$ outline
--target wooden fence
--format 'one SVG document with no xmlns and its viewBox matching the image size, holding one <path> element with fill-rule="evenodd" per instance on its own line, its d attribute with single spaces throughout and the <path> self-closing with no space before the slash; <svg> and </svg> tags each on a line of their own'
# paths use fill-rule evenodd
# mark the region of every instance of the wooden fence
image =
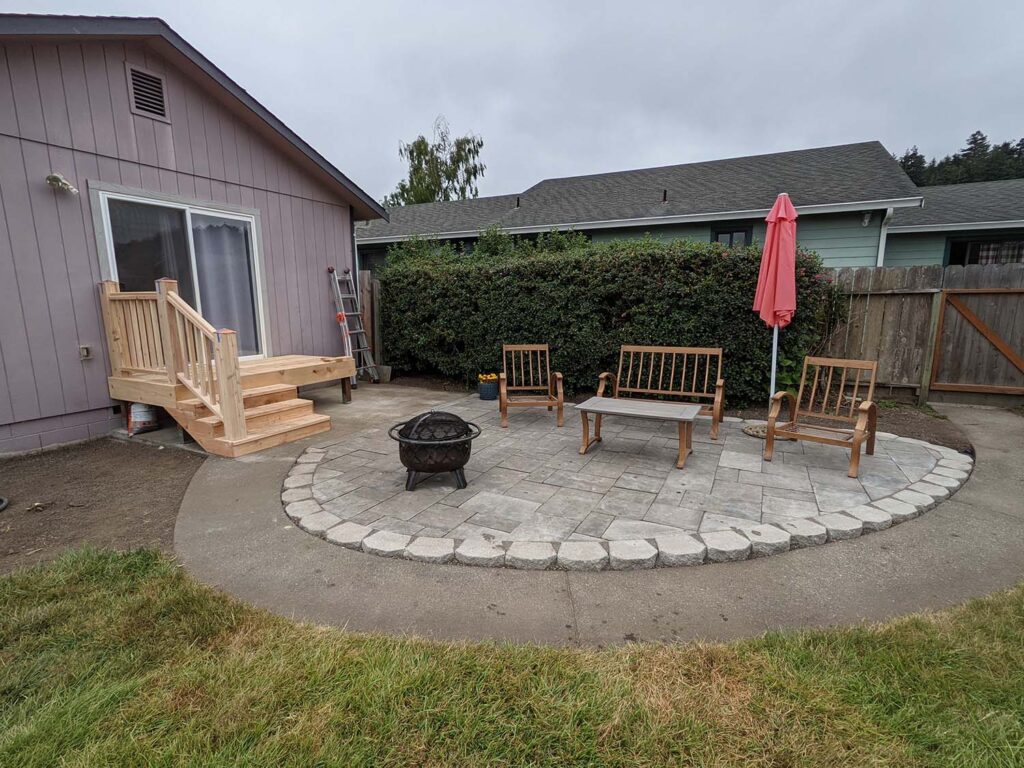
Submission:
<svg viewBox="0 0 1024 768">
<path fill-rule="evenodd" d="M 925 402 L 931 392 L 961 392 L 1024 396 L 1024 265 L 974 265 L 965 267 L 847 268 L 836 271 L 837 283 L 845 295 L 846 320 L 837 327 L 826 345 L 827 354 L 838 357 L 878 360 L 879 386 L 914 391 L 919 402 Z"/>
</svg>

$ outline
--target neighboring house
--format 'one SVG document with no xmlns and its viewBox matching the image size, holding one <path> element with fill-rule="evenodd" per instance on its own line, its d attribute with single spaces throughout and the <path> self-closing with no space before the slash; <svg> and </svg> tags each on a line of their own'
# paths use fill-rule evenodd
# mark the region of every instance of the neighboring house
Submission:
<svg viewBox="0 0 1024 768">
<path fill-rule="evenodd" d="M 921 209 L 902 209 L 895 213 L 888 230 L 888 243 L 885 255 L 885 266 L 904 266 L 942 264 L 963 265 L 971 264 L 1024 263 L 1024 179 L 1016 179 L 920 188 L 925 198 Z"/>
<path fill-rule="evenodd" d="M 498 226 L 510 233 L 533 234 L 554 229 L 580 231 L 595 240 L 650 235 L 662 239 L 686 238 L 741 245 L 764 240 L 765 218 L 779 192 L 788 192 L 800 215 L 797 235 L 802 246 L 817 251 L 828 266 L 877 266 L 885 254 L 887 225 L 895 212 L 919 207 L 923 196 L 880 142 L 861 143 L 638 170 L 545 180 L 520 194 L 389 208 L 389 221 L 374 221 L 356 228 L 360 262 L 364 268 L 381 264 L 388 245 L 414 236 L 433 237 L 471 244 L 481 229 Z"/>
<path fill-rule="evenodd" d="M 354 266 L 354 222 L 387 216 L 377 203 L 159 19 L 0 15 L 0 454 L 102 434 L 122 422 L 111 396 L 163 405 L 181 421 L 206 417 L 195 429 L 232 455 L 267 446 L 286 429 L 255 428 L 276 397 L 277 421 L 296 427 L 290 438 L 327 428 L 291 387 L 340 377 L 339 357 L 326 365 L 321 357 L 342 355 L 326 268 Z M 210 355 L 235 347 L 218 334 L 203 336 L 201 319 L 191 323 L 187 306 L 177 313 L 206 352 L 184 344 L 179 351 L 163 336 L 164 298 L 156 295 L 154 281 L 163 277 L 177 279 L 177 294 L 216 327 L 236 330 L 238 353 L 224 362 L 240 365 L 241 413 L 203 386 L 221 387 L 216 364 L 169 367 L 164 358 Z M 118 327 L 109 322 L 111 302 L 100 302 L 100 281 L 111 291 L 142 292 L 117 297 Z M 263 385 L 263 411 L 251 410 L 250 387 Z"/>
</svg>

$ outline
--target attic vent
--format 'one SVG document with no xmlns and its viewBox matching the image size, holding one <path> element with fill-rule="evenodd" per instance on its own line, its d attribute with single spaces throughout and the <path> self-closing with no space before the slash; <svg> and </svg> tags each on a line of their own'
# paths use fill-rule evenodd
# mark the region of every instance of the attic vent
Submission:
<svg viewBox="0 0 1024 768">
<path fill-rule="evenodd" d="M 131 103 L 131 108 L 134 113 L 163 120 L 168 119 L 165 95 L 165 85 L 162 76 L 141 69 L 130 65 L 128 69 Z"/>
</svg>

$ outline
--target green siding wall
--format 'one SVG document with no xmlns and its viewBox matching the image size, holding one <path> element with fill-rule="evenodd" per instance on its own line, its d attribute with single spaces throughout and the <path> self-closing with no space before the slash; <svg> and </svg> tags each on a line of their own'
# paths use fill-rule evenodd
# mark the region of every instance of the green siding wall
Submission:
<svg viewBox="0 0 1024 768">
<path fill-rule="evenodd" d="M 945 258 L 947 235 L 943 233 L 910 233 L 902 234 L 888 233 L 884 258 L 884 267 L 901 267 L 935 265 L 942 265 Z"/>
<path fill-rule="evenodd" d="M 876 264 L 878 247 L 881 230 L 882 211 L 875 211 L 867 227 L 862 225 L 863 214 L 805 215 L 798 220 L 798 242 L 803 247 L 817 252 L 828 267 L 872 266 Z M 594 241 L 605 241 L 618 238 L 641 237 L 648 234 L 660 240 L 691 239 L 709 243 L 712 225 L 707 223 L 688 225 L 669 225 L 644 229 L 639 228 L 594 230 L 587 232 Z M 755 241 L 763 242 L 765 235 L 765 222 L 761 219 L 752 221 Z"/>
</svg>

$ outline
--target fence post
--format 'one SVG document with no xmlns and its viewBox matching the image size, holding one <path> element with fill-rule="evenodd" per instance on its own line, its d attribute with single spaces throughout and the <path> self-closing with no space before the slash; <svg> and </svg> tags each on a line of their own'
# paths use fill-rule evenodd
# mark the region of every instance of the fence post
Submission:
<svg viewBox="0 0 1024 768">
<path fill-rule="evenodd" d="M 933 295 L 930 311 L 929 328 L 922 364 L 921 377 L 917 400 L 917 405 L 924 405 L 928 401 L 933 373 L 934 356 L 939 330 L 939 319 L 945 294 L 941 290 Z"/>
<path fill-rule="evenodd" d="M 177 333 L 177 325 L 172 315 L 172 309 L 167 299 L 167 295 L 172 292 L 176 294 L 178 290 L 178 281 L 168 278 L 161 278 L 156 281 L 160 339 L 163 359 L 168 382 L 176 386 L 178 382 L 178 373 L 184 371 L 184 362 L 181 357 Z"/>
<path fill-rule="evenodd" d="M 372 328 L 373 342 L 372 342 L 375 361 L 379 367 L 384 364 L 384 354 L 382 338 L 381 317 L 381 286 L 379 280 L 373 279 L 371 282 L 371 292 L 373 296 L 373 323 Z"/>
<path fill-rule="evenodd" d="M 224 428 L 224 438 L 229 441 L 236 441 L 246 437 L 246 430 L 242 389 L 240 375 L 236 332 L 232 330 L 222 329 L 217 331 L 217 346 L 215 354 L 217 368 L 216 372 L 220 413 Z"/>
<path fill-rule="evenodd" d="M 119 292 L 119 285 L 112 281 L 101 281 L 100 286 L 101 311 L 107 339 L 108 354 L 112 376 L 121 376 L 124 357 L 122 347 L 122 334 L 110 296 Z"/>
</svg>

